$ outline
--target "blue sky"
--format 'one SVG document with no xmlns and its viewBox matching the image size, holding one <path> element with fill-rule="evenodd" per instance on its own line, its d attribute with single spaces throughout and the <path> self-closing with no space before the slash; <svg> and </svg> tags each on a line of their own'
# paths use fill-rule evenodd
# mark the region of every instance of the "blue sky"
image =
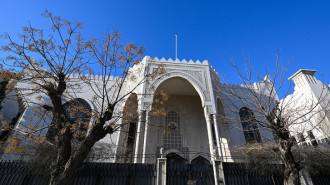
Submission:
<svg viewBox="0 0 330 185">
<path fill-rule="evenodd" d="M 2 0 L 0 8 L 0 33 L 6 32 L 13 34 L 21 32 L 21 26 L 27 25 L 29 20 L 35 27 L 47 27 L 48 21 L 39 15 L 46 9 L 50 10 L 53 14 L 58 15 L 73 21 L 77 20 L 83 23 L 83 32 L 85 36 L 100 36 L 103 32 L 110 31 L 114 28 L 121 32 L 125 41 L 132 41 L 139 45 L 143 45 L 147 50 L 146 55 L 153 57 L 174 58 L 174 34 L 178 32 L 178 59 L 207 60 L 227 82 L 239 83 L 233 72 L 233 68 L 228 64 L 232 57 L 236 57 L 238 63 L 242 64 L 242 53 L 250 54 L 252 62 L 258 69 L 262 70 L 266 61 L 271 65 L 276 59 L 276 48 L 281 48 L 284 61 L 293 60 L 288 72 L 289 76 L 301 68 L 318 70 L 316 77 L 321 78 L 320 74 L 325 74 L 325 83 L 330 84 L 330 1 L 275 1 L 271 0 L 255 1 L 227 1 L 148 1 L 106 0 L 102 1 L 98 0 L 90 1 L 78 0 L 57 1 L 35 0 Z"/>
</svg>

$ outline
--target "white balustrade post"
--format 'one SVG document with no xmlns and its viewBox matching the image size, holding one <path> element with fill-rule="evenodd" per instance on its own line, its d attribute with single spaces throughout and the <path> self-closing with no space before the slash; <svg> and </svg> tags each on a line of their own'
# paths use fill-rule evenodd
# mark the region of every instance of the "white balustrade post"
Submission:
<svg viewBox="0 0 330 185">
<path fill-rule="evenodd" d="M 162 149 L 161 147 L 160 152 L 161 157 L 157 159 L 157 185 L 166 185 L 166 163 L 167 159 L 164 155 L 163 147 Z"/>
</svg>

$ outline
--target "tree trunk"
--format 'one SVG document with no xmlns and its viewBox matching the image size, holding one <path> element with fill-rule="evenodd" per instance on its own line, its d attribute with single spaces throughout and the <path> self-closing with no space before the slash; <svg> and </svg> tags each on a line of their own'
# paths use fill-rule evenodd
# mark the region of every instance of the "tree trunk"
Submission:
<svg viewBox="0 0 330 185">
<path fill-rule="evenodd" d="M 281 157 L 283 161 L 285 166 L 284 175 L 284 185 L 300 185 L 299 171 L 301 169 L 298 162 L 296 161 L 295 160 L 292 151 L 292 147 L 294 144 L 293 138 L 290 138 L 289 133 L 286 129 L 284 132 L 281 128 L 281 131 L 275 132 L 274 131 L 275 140 L 279 150 L 280 157 Z"/>
<path fill-rule="evenodd" d="M 72 153 L 71 148 L 71 140 L 72 138 L 70 128 L 66 123 L 69 121 L 66 115 L 66 111 L 62 104 L 62 96 L 66 88 L 65 75 L 59 74 L 59 83 L 57 89 L 55 90 L 50 86 L 48 93 L 53 105 L 53 120 L 55 124 L 55 128 L 58 130 L 59 134 L 57 134 L 58 138 L 56 142 L 57 152 L 57 157 L 55 162 L 52 167 L 50 182 L 49 185 L 69 185 L 73 184 L 74 179 L 78 171 L 83 167 L 84 161 L 87 157 L 95 143 L 106 136 L 109 133 L 113 133 L 113 129 L 110 127 L 104 127 L 105 123 L 112 118 L 113 109 L 115 105 L 109 105 L 108 110 L 100 120 L 97 124 L 95 124 L 87 136 L 79 145 L 77 150 Z"/>
<path fill-rule="evenodd" d="M 57 166 L 53 167 L 55 168 L 51 173 L 50 185 L 72 185 L 75 177 L 78 171 L 83 167 L 84 161 L 87 157 L 95 143 L 106 136 L 106 134 L 110 133 L 110 135 L 113 131 L 110 127 L 104 128 L 103 127 L 105 121 L 101 121 L 101 123 L 96 124 L 92 129 L 89 134 L 83 141 L 79 146 L 77 151 L 75 152 L 74 153 L 66 163 L 63 168 L 61 166 Z"/>
</svg>

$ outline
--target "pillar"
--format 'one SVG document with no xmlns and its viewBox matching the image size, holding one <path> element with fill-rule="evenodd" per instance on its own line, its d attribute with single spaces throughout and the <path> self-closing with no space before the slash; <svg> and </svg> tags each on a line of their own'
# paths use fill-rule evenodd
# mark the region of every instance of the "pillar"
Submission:
<svg viewBox="0 0 330 185">
<path fill-rule="evenodd" d="M 149 127 L 148 129 L 149 125 L 150 117 L 149 112 L 151 111 L 146 111 L 144 126 L 145 125 L 144 133 L 143 148 L 143 152 L 142 163 L 145 163 L 146 161 L 147 153 L 146 155 L 147 145 L 147 141 L 148 135 L 149 129 L 148 131 Z"/>
<path fill-rule="evenodd" d="M 212 122 L 214 122 L 214 126 L 216 139 L 217 149 L 218 153 L 218 157 L 220 157 L 222 159 L 223 156 L 221 148 L 220 137 L 218 123 L 217 114 L 214 114 L 213 117 L 214 121 Z"/>
<path fill-rule="evenodd" d="M 144 119 L 145 111 L 139 111 L 139 115 L 137 129 L 135 145 L 134 159 L 134 163 L 140 163 L 141 161 L 141 157 L 143 145 L 144 131 Z"/>
<path fill-rule="evenodd" d="M 209 114 L 205 114 L 205 118 L 207 127 L 208 139 L 209 143 L 210 155 L 211 163 L 213 167 L 213 169 L 215 185 L 218 185 L 218 175 L 217 168 L 215 162 L 215 158 L 213 142 L 212 134 L 211 119 L 211 115 Z"/>
<path fill-rule="evenodd" d="M 221 145 L 219 129 L 217 116 L 219 115 L 215 114 L 213 116 L 214 122 L 214 126 L 216 138 L 216 142 L 218 151 L 219 159 L 221 160 L 216 159 L 215 162 L 215 164 L 217 171 L 218 176 L 219 184 L 225 184 L 225 180 L 223 168 L 223 164 L 221 163 L 225 162 L 223 160 L 223 155 Z"/>
</svg>

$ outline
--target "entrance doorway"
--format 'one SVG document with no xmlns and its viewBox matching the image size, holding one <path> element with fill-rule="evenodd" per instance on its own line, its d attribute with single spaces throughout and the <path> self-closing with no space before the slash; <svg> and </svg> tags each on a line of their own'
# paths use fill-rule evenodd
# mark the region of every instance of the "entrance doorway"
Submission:
<svg viewBox="0 0 330 185">
<path fill-rule="evenodd" d="M 192 184 L 201 185 L 214 185 L 214 179 L 212 166 L 208 160 L 201 156 L 198 157 L 191 161 L 191 163 L 190 163 L 185 159 L 179 155 L 174 153 L 171 153 L 166 156 L 167 158 L 166 179 L 167 185 L 186 185 L 188 181 L 193 181 L 194 183 Z"/>
</svg>

